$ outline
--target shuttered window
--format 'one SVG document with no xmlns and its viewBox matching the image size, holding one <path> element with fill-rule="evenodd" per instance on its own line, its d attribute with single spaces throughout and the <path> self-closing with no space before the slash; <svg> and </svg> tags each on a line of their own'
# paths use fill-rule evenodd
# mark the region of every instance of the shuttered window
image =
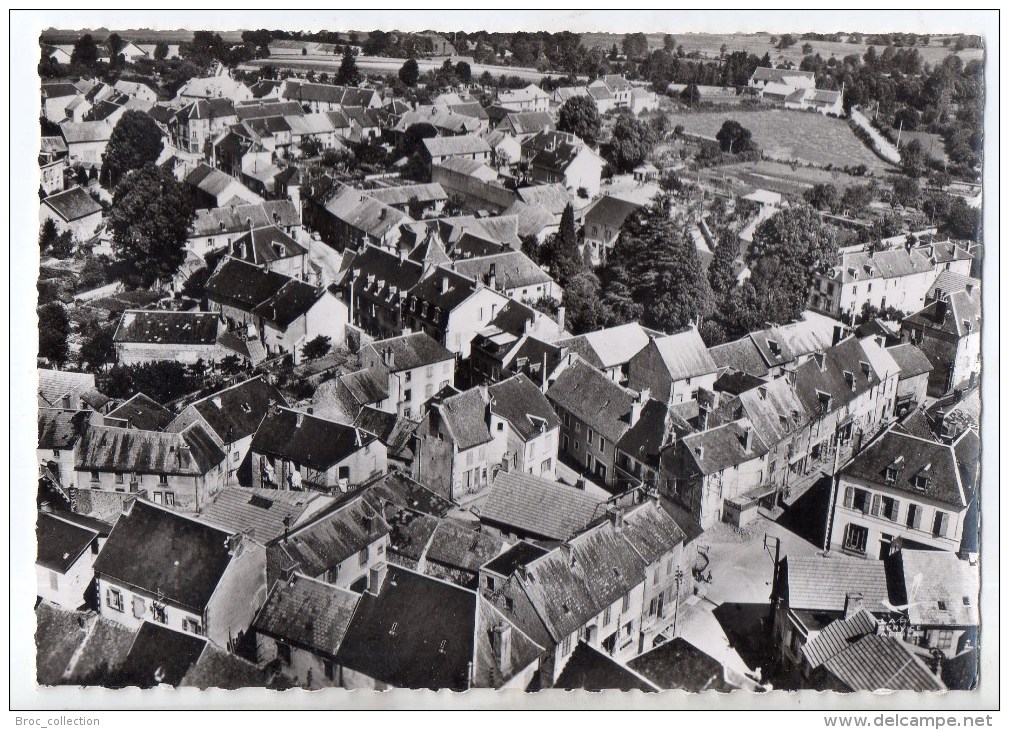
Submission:
<svg viewBox="0 0 1009 730">
<path fill-rule="evenodd" d="M 949 514 L 937 511 L 935 517 L 933 527 L 933 535 L 936 537 L 946 537 L 947 535 L 949 520 Z"/>
</svg>

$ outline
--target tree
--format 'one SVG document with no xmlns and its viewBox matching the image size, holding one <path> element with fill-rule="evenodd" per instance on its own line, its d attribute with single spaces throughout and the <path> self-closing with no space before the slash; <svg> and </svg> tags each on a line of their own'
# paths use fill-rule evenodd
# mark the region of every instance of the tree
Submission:
<svg viewBox="0 0 1009 730">
<path fill-rule="evenodd" d="M 817 183 L 811 188 L 803 193 L 804 200 L 818 210 L 833 213 L 839 209 L 841 200 L 840 195 L 836 187 L 831 183 Z"/>
<path fill-rule="evenodd" d="M 111 61 L 114 65 L 118 61 L 120 53 L 126 45 L 126 41 L 117 33 L 111 33 L 106 41 L 106 45 L 109 51 Z"/>
<path fill-rule="evenodd" d="M 224 375 L 231 377 L 240 373 L 242 369 L 242 359 L 236 354 L 224 356 L 219 363 L 220 368 Z"/>
<path fill-rule="evenodd" d="M 786 49 L 795 45 L 797 41 L 792 34 L 786 33 L 781 36 L 777 47 L 780 49 Z"/>
<path fill-rule="evenodd" d="M 113 337 L 116 329 L 115 324 L 96 327 L 86 338 L 82 344 L 80 352 L 81 361 L 88 364 L 90 370 L 100 370 L 107 363 L 113 360 L 115 352 Z"/>
<path fill-rule="evenodd" d="M 147 114 L 138 110 L 128 110 L 122 115 L 112 132 L 103 159 L 102 176 L 108 186 L 113 187 L 129 172 L 157 160 L 163 149 L 162 132 L 154 120 Z"/>
<path fill-rule="evenodd" d="M 39 241 L 40 253 L 42 257 L 46 256 L 52 247 L 56 244 L 59 237 L 59 232 L 54 221 L 50 218 L 47 218 L 40 228 Z"/>
<path fill-rule="evenodd" d="M 70 322 L 66 309 L 57 301 L 40 307 L 37 311 L 39 323 L 39 356 L 57 365 L 61 365 L 66 362 L 69 356 L 68 338 L 70 334 Z"/>
<path fill-rule="evenodd" d="M 425 207 L 417 196 L 411 196 L 408 201 L 408 215 L 415 220 L 423 220 L 425 212 Z"/>
<path fill-rule="evenodd" d="M 354 55 L 350 46 L 346 46 L 341 63 L 336 78 L 336 83 L 340 85 L 353 86 L 358 86 L 364 78 L 358 69 Z"/>
<path fill-rule="evenodd" d="M 665 34 L 663 38 L 663 50 L 670 53 L 674 53 L 676 48 L 676 38 L 669 34 Z"/>
<path fill-rule="evenodd" d="M 306 343 L 302 349 L 302 354 L 305 359 L 313 359 L 321 357 L 329 353 L 331 346 L 331 337 L 324 335 L 319 335 Z"/>
<path fill-rule="evenodd" d="M 681 101 L 692 107 L 700 101 L 701 95 L 697 84 L 688 84 L 685 88 L 681 90 L 679 97 Z"/>
<path fill-rule="evenodd" d="M 542 264 L 541 257 L 541 243 L 535 234 L 529 234 L 524 236 L 520 235 L 521 245 L 521 252 L 538 264 Z"/>
<path fill-rule="evenodd" d="M 951 184 L 952 178 L 948 172 L 941 170 L 932 173 L 929 178 L 929 181 L 931 185 L 937 188 L 941 191 Z"/>
<path fill-rule="evenodd" d="M 723 300 L 734 287 L 736 281 L 735 270 L 736 260 L 739 255 L 739 242 L 738 233 L 732 227 L 724 227 L 720 236 L 707 271 L 708 281 L 713 294 L 718 300 Z"/>
<path fill-rule="evenodd" d="M 154 53 L 154 59 L 161 61 L 167 59 L 169 51 L 169 47 L 167 43 L 163 41 L 159 41 L 155 46 Z"/>
<path fill-rule="evenodd" d="M 739 123 L 731 119 L 725 121 L 716 136 L 722 151 L 732 153 L 739 153 L 749 151 L 752 147 L 752 135 L 750 131 Z"/>
<path fill-rule="evenodd" d="M 654 143 L 654 138 L 651 128 L 628 113 L 622 112 L 617 118 L 612 131 L 612 138 L 607 151 L 607 159 L 618 173 L 627 173 L 644 162 L 651 150 Z"/>
<path fill-rule="evenodd" d="M 561 131 L 575 134 L 589 145 L 594 147 L 597 143 L 601 126 L 601 120 L 595 103 L 589 96 L 576 96 L 567 100 L 559 111 L 557 128 Z"/>
<path fill-rule="evenodd" d="M 801 51 L 803 55 L 808 55 L 813 53 L 813 45 L 807 42 L 802 45 Z"/>
<path fill-rule="evenodd" d="M 874 197 L 873 189 L 868 185 L 850 185 L 845 189 L 841 199 L 842 207 L 849 212 L 850 215 L 857 215 L 867 210 Z"/>
<path fill-rule="evenodd" d="M 87 67 L 92 67 L 97 63 L 99 55 L 99 49 L 97 44 L 91 34 L 86 34 L 79 39 L 74 44 L 71 56 L 71 64 Z"/>
<path fill-rule="evenodd" d="M 924 174 L 927 168 L 928 163 L 927 154 L 919 139 L 914 139 L 901 150 L 901 168 L 905 175 L 917 178 Z"/>
<path fill-rule="evenodd" d="M 455 73 L 459 80 L 464 83 L 469 83 L 472 77 L 471 65 L 464 61 L 459 61 L 455 67 Z"/>
<path fill-rule="evenodd" d="M 828 269 L 836 259 L 837 249 L 834 230 L 824 225 L 814 209 L 807 205 L 797 205 L 779 212 L 759 225 L 753 235 L 753 241 L 746 253 L 746 262 L 752 272 L 749 281 L 753 288 L 758 305 L 767 320 L 783 324 L 796 319 L 806 306 L 814 274 Z"/>
<path fill-rule="evenodd" d="M 978 242 L 982 241 L 981 210 L 973 208 L 961 198 L 954 196 L 950 202 L 946 222 L 949 233 L 955 238 L 963 239 Z"/>
<path fill-rule="evenodd" d="M 51 256 L 57 259 L 64 260 L 68 259 L 73 255 L 74 245 L 74 239 L 71 231 L 68 230 L 61 233 L 56 240 L 51 246 L 49 252 Z"/>
<path fill-rule="evenodd" d="M 109 223 L 113 236 L 112 245 L 127 278 L 146 286 L 169 279 L 177 270 L 185 258 L 184 247 L 194 215 L 193 205 L 187 190 L 171 173 L 153 164 L 131 172 L 115 190 Z"/>
<path fill-rule="evenodd" d="M 462 213 L 465 207 L 465 200 L 460 194 L 450 194 L 442 210 L 442 212 L 444 217 L 458 216 Z"/>
<path fill-rule="evenodd" d="M 407 86 L 411 87 L 415 86 L 420 76 L 419 66 L 415 59 L 409 58 L 402 66 L 399 70 L 398 75 L 399 79 Z"/>
<path fill-rule="evenodd" d="M 316 137 L 310 136 L 303 139 L 300 145 L 301 155 L 306 158 L 317 158 L 322 152 L 322 142 Z"/>
<path fill-rule="evenodd" d="M 892 185 L 893 193 L 893 202 L 901 206 L 917 208 L 920 202 L 921 196 L 921 186 L 916 178 L 900 176 L 895 178 Z"/>
<path fill-rule="evenodd" d="M 552 235 L 543 245 L 540 251 L 540 259 L 543 264 L 548 266 L 552 277 L 562 288 L 566 286 L 568 281 L 585 269 L 585 264 L 579 249 L 574 221 L 574 215 L 573 206 L 569 203 L 563 211 L 558 232 Z"/>
<path fill-rule="evenodd" d="M 648 40 L 646 35 L 641 32 L 624 35 L 622 42 L 622 49 L 626 57 L 630 59 L 638 60 L 644 57 L 648 52 Z"/>
<path fill-rule="evenodd" d="M 586 270 L 579 273 L 569 280 L 565 289 L 564 303 L 565 307 L 565 328 L 576 335 L 598 329 L 600 322 L 600 283 L 598 279 L 592 272 Z"/>
</svg>

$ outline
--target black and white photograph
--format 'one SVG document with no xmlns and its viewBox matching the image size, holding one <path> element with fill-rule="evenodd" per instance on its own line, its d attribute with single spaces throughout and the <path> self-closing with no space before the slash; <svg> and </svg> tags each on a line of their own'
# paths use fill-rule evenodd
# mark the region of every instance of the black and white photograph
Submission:
<svg viewBox="0 0 1009 730">
<path fill-rule="evenodd" d="M 37 149 L 38 196 L 20 169 L 23 265 L 17 290 L 26 333 L 22 433 L 37 421 L 37 453 L 23 456 L 23 505 L 10 507 L 30 543 L 12 556 L 35 581 L 11 596 L 27 619 L 24 671 L 35 700 L 83 686 L 97 708 L 124 689 L 164 691 L 259 689 L 276 708 L 298 697 L 336 707 L 343 690 L 502 690 L 502 709 L 580 689 L 643 703 L 664 692 L 688 710 L 720 696 L 737 708 L 806 690 L 827 693 L 842 712 L 864 696 L 912 696 L 907 707 L 980 706 L 980 686 L 998 682 L 997 612 L 982 610 L 998 548 L 980 532 L 998 524 L 997 426 L 981 428 L 997 404 L 997 299 L 997 251 L 991 214 L 997 213 L 997 129 L 985 126 L 997 93 L 997 29 L 982 33 L 968 11 L 923 19 L 911 12 L 748 12 L 737 28 L 732 11 L 634 13 L 485 11 L 382 13 L 378 11 L 248 12 L 41 13 L 25 38 L 27 102 L 11 107 L 12 147 Z"/>
</svg>

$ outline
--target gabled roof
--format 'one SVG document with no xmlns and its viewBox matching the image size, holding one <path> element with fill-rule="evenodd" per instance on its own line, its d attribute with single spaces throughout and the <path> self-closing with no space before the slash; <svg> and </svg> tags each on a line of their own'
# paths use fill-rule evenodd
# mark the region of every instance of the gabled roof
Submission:
<svg viewBox="0 0 1009 730">
<path fill-rule="evenodd" d="M 637 203 L 608 195 L 604 195 L 591 205 L 585 213 L 586 224 L 601 223 L 614 228 L 621 228 L 628 217 L 644 206 Z"/>
<path fill-rule="evenodd" d="M 930 287 L 926 293 L 925 300 L 928 301 L 938 298 L 940 294 L 966 290 L 969 285 L 980 290 L 981 285 L 981 281 L 973 277 L 963 275 L 951 270 L 941 270 L 935 281 Z"/>
<path fill-rule="evenodd" d="M 673 381 L 681 380 L 717 372 L 718 368 L 708 352 L 708 350 L 696 329 L 692 327 L 682 332 L 652 339 L 650 346 L 654 346 Z"/>
<path fill-rule="evenodd" d="M 900 379 L 903 380 L 930 372 L 934 368 L 923 352 L 912 343 L 906 342 L 886 349 L 887 351 L 896 362 L 900 369 Z"/>
<path fill-rule="evenodd" d="M 201 514 L 202 519 L 232 533 L 243 533 L 256 542 L 264 545 L 283 536 L 285 529 L 295 529 L 322 511 L 336 503 L 333 497 L 314 491 L 293 491 L 270 489 L 253 489 L 242 487 L 225 487 L 206 503 Z"/>
<path fill-rule="evenodd" d="M 454 441 L 460 452 L 490 442 L 492 438 L 488 428 L 486 416 L 487 404 L 479 387 L 475 387 L 468 390 L 431 401 L 431 419 L 437 412 L 439 421 L 449 430 L 447 436 Z"/>
<path fill-rule="evenodd" d="M 790 610 L 799 611 L 844 613 L 847 593 L 861 593 L 864 608 L 873 613 L 888 612 L 887 604 L 889 600 L 886 573 L 883 561 L 834 555 L 829 557 L 790 555 L 785 558 L 787 586 L 787 605 Z"/>
<path fill-rule="evenodd" d="M 877 619 L 869 612 L 863 608 L 857 611 L 849 617 L 836 619 L 825 627 L 802 647 L 802 655 L 812 669 L 818 669 L 828 660 L 839 653 L 864 636 L 875 633 L 877 626 Z"/>
<path fill-rule="evenodd" d="M 425 559 L 449 568 L 475 574 L 479 572 L 480 567 L 500 554 L 508 547 L 508 543 L 496 535 L 486 532 L 481 532 L 478 525 L 470 523 L 465 524 L 447 519 L 436 520 L 437 525 L 428 543 L 424 555 Z"/>
<path fill-rule="evenodd" d="M 336 104 L 344 106 L 370 106 L 374 98 L 378 94 L 377 90 L 343 86 L 305 82 L 290 79 L 286 81 L 282 95 L 286 99 L 301 102 L 313 102 L 313 101 Z"/>
<path fill-rule="evenodd" d="M 391 365 L 385 365 L 392 372 L 401 372 L 439 363 L 450 360 L 454 360 L 455 355 L 423 331 L 370 342 L 365 348 L 373 352 L 380 362 L 385 362 L 384 354 L 389 350 L 393 359 Z"/>
<path fill-rule="evenodd" d="M 815 79 L 815 74 L 812 72 L 789 69 L 783 69 L 760 67 L 759 66 L 754 69 L 752 80 L 757 81 L 775 81 L 779 83 L 784 83 L 784 79 L 788 77 L 798 77 L 810 79 Z"/>
<path fill-rule="evenodd" d="M 396 414 L 378 410 L 369 406 L 364 406 L 354 421 L 353 425 L 374 434 L 386 445 L 389 456 L 407 460 L 412 459 L 413 455 L 411 448 L 414 430 L 416 426 L 412 421 Z"/>
<path fill-rule="evenodd" d="M 75 467 L 79 470 L 108 471 L 144 474 L 171 474 L 191 476 L 201 476 L 224 461 L 225 455 L 211 435 L 197 423 L 180 433 L 169 433 L 92 425 L 81 440 Z"/>
<path fill-rule="evenodd" d="M 106 119 L 99 121 L 77 122 L 64 122 L 60 124 L 61 132 L 68 145 L 98 142 L 106 142 L 111 138 L 112 126 Z"/>
<path fill-rule="evenodd" d="M 69 397 L 71 401 L 70 406 L 76 406 L 76 400 L 91 394 L 102 395 L 95 390 L 95 377 L 93 373 L 83 373 L 39 368 L 37 371 L 39 379 L 38 394 L 41 400 L 40 405 L 59 407 L 61 400 L 65 397 Z M 108 402 L 108 397 L 101 396 L 104 400 L 101 405 Z"/>
<path fill-rule="evenodd" d="M 234 105 L 234 111 L 239 121 L 258 118 L 281 116 L 286 117 L 305 117 L 304 109 L 296 102 L 286 102 L 272 99 L 267 101 L 262 100 L 238 103 Z"/>
<path fill-rule="evenodd" d="M 373 508 L 363 496 L 358 496 L 332 510 L 324 511 L 300 527 L 291 530 L 289 535 L 276 538 L 273 544 L 307 575 L 320 576 L 389 533 L 391 529 L 381 514 Z"/>
<path fill-rule="evenodd" d="M 658 468 L 662 449 L 674 442 L 677 438 L 687 434 L 694 430 L 688 421 L 676 412 L 676 407 L 662 401 L 648 399 L 643 406 L 637 422 L 625 433 L 617 443 L 617 448 L 641 462 L 654 468 Z"/>
<path fill-rule="evenodd" d="M 562 142 L 552 149 L 541 150 L 535 153 L 530 162 L 530 166 L 561 172 L 565 171 L 581 154 L 587 154 L 596 158 L 602 165 L 602 161 L 598 155 L 585 145 L 578 145 Z"/>
<path fill-rule="evenodd" d="M 490 489 L 487 500 L 480 509 L 480 517 L 482 521 L 504 526 L 514 531 L 549 540 L 567 540 L 583 531 L 591 522 L 605 514 L 604 502 L 576 488 L 551 480 L 519 472 L 502 472 L 498 473 Z"/>
<path fill-rule="evenodd" d="M 372 503 L 379 506 L 390 505 L 405 507 L 439 517 L 445 516 L 453 507 L 453 503 L 434 492 L 402 472 L 393 470 L 385 474 L 378 476 L 358 488 L 358 492 L 363 492 Z"/>
<path fill-rule="evenodd" d="M 95 562 L 94 571 L 114 583 L 140 589 L 149 595 L 161 596 L 168 602 L 202 614 L 232 560 L 228 547 L 229 533 L 201 521 L 138 499 L 129 511 L 119 518 Z"/>
<path fill-rule="evenodd" d="M 106 421 L 114 419 L 128 422 L 129 427 L 145 430 L 163 430 L 175 417 L 174 413 L 143 393 L 139 392 L 108 413 L 105 417 Z"/>
<path fill-rule="evenodd" d="M 335 658 L 352 619 L 360 598 L 357 593 L 307 577 L 295 574 L 288 582 L 279 581 L 275 583 L 252 625 L 253 630 L 331 660 Z"/>
<path fill-rule="evenodd" d="M 259 267 L 238 259 L 228 258 L 222 263 L 214 274 L 207 280 L 206 291 L 212 301 L 228 304 L 244 311 L 250 311 L 258 305 L 274 296 L 291 280 L 282 274 L 274 271 L 266 271 Z"/>
<path fill-rule="evenodd" d="M 719 368 L 728 368 L 738 370 L 749 375 L 760 378 L 768 375 L 769 369 L 759 349 L 751 337 L 747 335 L 737 340 L 709 348 L 709 355 Z"/>
<path fill-rule="evenodd" d="M 387 300 L 395 287 L 397 293 L 405 293 L 413 289 L 424 275 L 424 266 L 408 258 L 402 259 L 394 253 L 370 244 L 360 253 L 355 254 L 346 270 L 349 279 L 352 272 L 357 272 L 352 281 L 356 289 L 361 289 L 377 297 Z"/>
<path fill-rule="evenodd" d="M 594 331 L 556 342 L 557 346 L 565 346 L 570 348 L 590 364 L 601 369 L 607 369 L 627 363 L 649 343 L 651 333 L 636 322 L 626 324 Z"/>
<path fill-rule="evenodd" d="M 682 439 L 683 450 L 691 457 L 700 473 L 705 476 L 718 473 L 730 467 L 736 466 L 761 457 L 769 451 L 769 445 L 762 440 L 747 417 L 700 432 L 685 435 Z M 749 448 L 744 447 L 748 434 L 750 441 Z"/>
<path fill-rule="evenodd" d="M 231 99 L 225 98 L 212 98 L 208 99 L 200 99 L 182 108 L 177 114 L 178 118 L 191 120 L 200 119 L 216 119 L 236 116 L 236 109 Z"/>
<path fill-rule="evenodd" d="M 448 315 L 478 291 L 478 286 L 476 281 L 454 270 L 439 266 L 433 270 L 410 291 L 411 307 L 414 302 L 427 303 L 430 308 L 427 316 L 419 318 L 435 321 L 434 308 L 440 309 L 441 317 L 436 323 L 442 325 L 446 324 Z M 442 285 L 447 281 L 447 288 Z M 420 314 L 410 309 L 411 313 Z"/>
<path fill-rule="evenodd" d="M 498 290 L 506 290 L 554 283 L 554 279 L 538 265 L 522 252 L 509 250 L 505 252 L 457 260 L 454 265 L 454 270 L 463 275 L 490 286 L 490 273 L 493 266 L 496 280 L 495 284 Z"/>
<path fill-rule="evenodd" d="M 565 368 L 548 390 L 546 396 L 554 404 L 568 411 L 604 436 L 610 442 L 616 443 L 630 427 L 629 419 L 631 407 L 638 394 L 615 383 L 601 372 L 577 356 L 575 361 Z"/>
<path fill-rule="evenodd" d="M 729 692 L 740 687 L 726 678 L 727 668 L 717 660 L 681 637 L 676 637 L 630 660 L 627 666 L 661 689 L 681 689 L 687 692 L 702 692 L 706 691 Z"/>
<path fill-rule="evenodd" d="M 373 237 L 380 238 L 399 225 L 413 221 L 409 216 L 395 208 L 384 203 L 373 197 L 349 187 L 345 187 L 326 203 L 325 210 L 347 225 Z"/>
<path fill-rule="evenodd" d="M 869 634 L 825 662 L 824 668 L 838 680 L 853 691 L 904 690 L 919 692 L 938 692 L 946 689 L 940 679 L 928 669 L 922 661 L 908 646 L 893 637 Z"/>
<path fill-rule="evenodd" d="M 442 157 L 459 155 L 484 154 L 490 154 L 490 148 L 482 138 L 474 134 L 445 137 L 424 138 L 422 143 L 430 157 Z"/>
<path fill-rule="evenodd" d="M 488 386 L 491 413 L 507 420 L 523 439 L 532 439 L 541 433 L 560 427 L 560 421 L 549 402 L 537 386 L 523 374 L 519 374 Z"/>
<path fill-rule="evenodd" d="M 214 344 L 224 327 L 220 315 L 213 312 L 156 310 L 125 310 L 114 335 L 114 343 L 168 344 L 179 345 L 203 345 Z"/>
<path fill-rule="evenodd" d="M 206 649 L 208 641 L 204 637 L 171 629 L 159 624 L 143 621 L 127 654 L 117 672 L 117 679 L 127 686 L 134 686 L 143 689 L 150 688 L 163 684 L 178 687 Z"/>
<path fill-rule="evenodd" d="M 840 262 L 833 269 L 835 278 L 843 283 L 877 279 L 887 279 L 926 273 L 933 271 L 933 265 L 916 249 L 909 250 L 900 248 L 873 252 L 865 251 L 854 251 L 842 253 Z"/>
<path fill-rule="evenodd" d="M 794 388 L 807 412 L 818 415 L 825 407 L 832 412 L 872 389 L 881 382 L 866 354 L 861 342 L 854 337 L 848 337 L 835 346 L 829 348 L 796 367 Z M 829 395 L 829 404 L 823 399 Z"/>
<path fill-rule="evenodd" d="M 279 456 L 313 469 L 324 471 L 376 440 L 374 435 L 348 425 L 302 413 L 287 408 L 279 407 L 266 415 L 251 442 L 251 450 L 257 453 Z"/>
<path fill-rule="evenodd" d="M 520 201 L 533 206 L 538 206 L 546 210 L 553 215 L 560 216 L 568 205 L 572 205 L 572 196 L 562 183 L 551 183 L 524 187 L 516 189 L 516 195 Z"/>
<path fill-rule="evenodd" d="M 65 520 L 53 513 L 39 512 L 37 524 L 37 536 L 38 554 L 36 560 L 36 565 L 64 574 L 91 545 L 99 536 L 99 532 Z"/>
<path fill-rule="evenodd" d="M 41 407 L 38 411 L 38 449 L 68 450 L 73 448 L 89 425 L 92 412 L 87 410 L 62 409 Z"/>
<path fill-rule="evenodd" d="M 885 432 L 856 455 L 840 473 L 845 477 L 854 477 L 894 492 L 902 492 L 920 499 L 925 497 L 959 509 L 965 508 L 972 498 L 971 485 L 962 485 L 955 452 L 950 445 L 919 438 L 892 429 Z M 887 480 L 887 471 L 896 468 L 895 478 L 891 484 Z"/>
<path fill-rule="evenodd" d="M 555 125 L 553 117 L 549 112 L 516 112 L 510 113 L 499 123 L 498 128 L 505 127 L 515 135 L 535 134 L 545 129 L 552 129 Z"/>
<path fill-rule="evenodd" d="M 901 549 L 897 563 L 902 593 L 893 601 L 898 605 L 907 605 L 908 617 L 911 625 L 921 627 L 938 626 L 961 627 L 976 627 L 979 623 L 980 578 L 978 567 L 958 558 L 955 554 L 945 551 L 915 550 Z"/>
<path fill-rule="evenodd" d="M 252 310 L 253 314 L 272 324 L 285 328 L 307 314 L 323 297 L 332 296 L 327 289 L 319 288 L 297 279 L 289 278 L 281 289 L 268 299 L 255 306 Z"/>
<path fill-rule="evenodd" d="M 677 546 L 685 541 L 686 536 L 670 515 L 655 502 L 649 500 L 625 510 L 620 517 L 623 525 L 621 534 L 648 564 L 653 564 L 665 556 Z"/>
<path fill-rule="evenodd" d="M 258 376 L 216 392 L 190 404 L 187 409 L 195 410 L 224 444 L 230 444 L 255 433 L 263 419 L 273 405 L 287 406 L 286 401 L 278 389 L 263 378 Z M 176 423 L 169 426 L 167 430 L 177 430 L 185 427 L 186 419 L 180 417 Z"/>
<path fill-rule="evenodd" d="M 918 312 L 906 317 L 903 323 L 922 326 L 925 331 L 936 330 L 952 334 L 962 338 L 972 333 L 978 333 L 981 329 L 981 295 L 980 288 L 974 288 L 970 293 L 965 290 L 952 292 L 944 295 L 943 299 L 933 302 Z"/>
<path fill-rule="evenodd" d="M 562 672 L 553 685 L 554 689 L 568 690 L 577 689 L 589 691 L 614 690 L 626 691 L 637 690 L 648 692 L 657 692 L 658 688 L 635 672 L 620 664 L 607 654 L 597 650 L 581 639 L 567 661 Z"/>
<path fill-rule="evenodd" d="M 403 185 L 395 187 L 383 188 L 367 191 L 367 195 L 389 206 L 407 205 L 413 198 L 417 198 L 420 203 L 434 202 L 447 200 L 448 195 L 439 183 L 428 183 L 424 184 Z"/>
<path fill-rule="evenodd" d="M 102 208 L 82 187 L 75 187 L 68 190 L 51 195 L 41 202 L 51 209 L 67 222 L 75 221 L 102 212 Z"/>
</svg>

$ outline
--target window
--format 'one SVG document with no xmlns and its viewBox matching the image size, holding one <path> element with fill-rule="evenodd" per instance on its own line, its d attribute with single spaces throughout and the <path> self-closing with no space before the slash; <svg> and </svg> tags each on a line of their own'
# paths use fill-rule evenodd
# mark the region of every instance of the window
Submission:
<svg viewBox="0 0 1009 730">
<path fill-rule="evenodd" d="M 882 508 L 881 513 L 883 517 L 892 521 L 898 521 L 899 505 L 899 501 L 891 497 L 883 496 L 882 499 Z"/>
<path fill-rule="evenodd" d="M 324 659 L 324 672 L 326 679 L 331 681 L 334 680 L 334 666 L 332 662 Z"/>
<path fill-rule="evenodd" d="M 160 474 L 158 475 L 159 483 L 163 485 L 168 484 L 168 475 L 166 474 Z"/>
<path fill-rule="evenodd" d="M 575 426 L 575 432 L 580 434 L 581 430 L 581 423 L 576 421 Z"/>
<path fill-rule="evenodd" d="M 166 624 L 167 622 L 166 606 L 157 603 L 153 603 L 151 608 L 154 621 L 159 623 Z"/>
<path fill-rule="evenodd" d="M 627 612 L 630 608 L 630 595 L 628 594 L 623 597 L 622 603 L 622 607 L 621 611 L 622 613 Z"/>
<path fill-rule="evenodd" d="M 571 636 L 566 636 L 562 644 L 561 651 L 561 656 L 567 656 L 571 651 Z"/>
<path fill-rule="evenodd" d="M 579 451 L 580 450 L 580 446 L 579 441 L 576 440 L 574 443 L 574 447 L 575 451 Z"/>
<path fill-rule="evenodd" d="M 563 418 L 565 427 L 570 427 L 570 414 L 566 412 L 565 411 Z M 97 472 L 93 472 L 94 475 Z"/>
<path fill-rule="evenodd" d="M 412 400 L 412 390 L 410 389 L 405 389 L 403 395 L 403 400 L 407 402 L 413 401 Z"/>
<path fill-rule="evenodd" d="M 49 576 L 50 589 L 54 591 L 59 591 L 59 574 L 54 571 L 50 571 Z"/>
<path fill-rule="evenodd" d="M 606 446 L 605 445 L 605 439 L 601 436 L 600 435 L 599 442 L 599 448 L 601 451 L 605 451 Z"/>
<path fill-rule="evenodd" d="M 504 426 L 503 422 L 498 422 L 496 426 L 496 430 L 499 432 L 503 432 L 504 430 Z"/>
<path fill-rule="evenodd" d="M 660 569 L 657 565 L 653 573 L 653 585 L 657 585 L 659 581 L 660 573 Z"/>
<path fill-rule="evenodd" d="M 912 529 L 919 529 L 921 520 L 922 510 L 922 506 L 915 504 L 909 504 L 907 513 L 906 526 Z"/>
<path fill-rule="evenodd" d="M 338 479 L 341 480 L 347 479 L 348 481 L 350 477 L 350 466 L 339 466 L 338 469 Z"/>
<path fill-rule="evenodd" d="M 122 593 L 118 590 L 113 588 L 108 588 L 106 598 L 107 604 L 110 608 L 121 613 L 124 610 Z"/>
<path fill-rule="evenodd" d="M 155 504 L 162 505 L 163 503 L 163 492 L 153 492 L 153 500 Z"/>
<path fill-rule="evenodd" d="M 203 635 L 203 629 L 201 625 L 196 619 L 186 618 L 183 622 L 183 630 L 187 632 L 199 635 Z M 288 648 L 288 657 L 289 655 L 289 646 Z"/>
<path fill-rule="evenodd" d="M 953 634 L 955 633 L 951 630 L 939 630 L 936 642 L 936 647 L 942 651 L 947 652 L 952 648 Z"/>
<path fill-rule="evenodd" d="M 594 436 L 594 433 L 592 428 L 588 428 L 587 431 L 587 436 L 586 440 L 588 444 L 589 443 L 593 440 Z"/>
<path fill-rule="evenodd" d="M 604 612 L 603 617 L 603 626 L 607 626 L 611 622 L 612 614 L 611 607 L 607 606 Z"/>
<path fill-rule="evenodd" d="M 325 582 L 332 584 L 335 583 L 339 574 L 339 565 L 330 567 L 326 572 L 325 577 Z"/>
<path fill-rule="evenodd" d="M 237 450 L 232 453 L 232 462 L 236 464 L 239 460 L 240 454 Z"/>
<path fill-rule="evenodd" d="M 124 473 L 116 473 L 115 476 L 115 483 L 118 484 L 123 484 L 125 480 L 124 477 L 125 477 Z"/>
<path fill-rule="evenodd" d="M 369 551 L 367 547 L 365 547 L 358 553 L 358 557 L 359 565 L 362 566 L 367 565 L 369 556 Z"/>
<path fill-rule="evenodd" d="M 845 507 L 867 514 L 871 507 L 871 495 L 868 491 L 851 487 L 846 487 L 844 503 Z"/>
<path fill-rule="evenodd" d="M 467 452 L 466 459 L 466 466 L 473 466 L 474 456 L 474 452 L 471 450 Z"/>
<path fill-rule="evenodd" d="M 175 501 L 175 497 L 174 493 L 170 492 L 164 492 L 164 500 L 165 506 L 174 507 L 176 503 Z"/>
<path fill-rule="evenodd" d="M 949 514 L 943 512 L 937 511 L 934 520 L 932 533 L 934 537 L 943 538 L 947 536 L 949 520 Z"/>
<path fill-rule="evenodd" d="M 627 636 L 631 636 L 633 631 L 633 621 L 631 621 L 626 624 L 624 628 L 625 629 L 625 633 Z"/>
<path fill-rule="evenodd" d="M 99 471 L 95 470 L 90 471 L 90 476 L 91 482 L 97 483 L 100 480 Z"/>
<path fill-rule="evenodd" d="M 59 459 L 60 457 L 60 451 L 56 449 L 53 449 L 52 454 L 53 452 L 53 458 L 55 459 Z"/>
<path fill-rule="evenodd" d="M 425 398 L 428 399 L 432 397 L 433 393 L 433 384 L 429 383 L 425 386 Z"/>
<path fill-rule="evenodd" d="M 289 645 L 277 642 L 277 650 L 278 656 L 284 664 L 289 665 L 291 664 L 291 648 Z"/>
<path fill-rule="evenodd" d="M 673 567 L 674 561 L 672 557 L 670 557 L 667 562 L 666 571 L 666 575 L 672 575 L 673 571 Z"/>
<path fill-rule="evenodd" d="M 657 606 L 657 601 L 654 597 L 649 604 L 649 616 L 654 616 L 656 612 Z"/>
<path fill-rule="evenodd" d="M 411 382 L 412 376 L 412 372 L 410 371 L 406 371 L 404 377 L 404 381 L 408 383 Z"/>
<path fill-rule="evenodd" d="M 495 579 L 491 576 L 486 576 L 486 586 L 487 590 L 491 591 L 495 591 Z"/>
<path fill-rule="evenodd" d="M 862 554 L 866 553 L 866 547 L 868 535 L 868 529 L 859 525 L 849 524 L 845 530 L 843 546 L 845 550 Z"/>
</svg>

